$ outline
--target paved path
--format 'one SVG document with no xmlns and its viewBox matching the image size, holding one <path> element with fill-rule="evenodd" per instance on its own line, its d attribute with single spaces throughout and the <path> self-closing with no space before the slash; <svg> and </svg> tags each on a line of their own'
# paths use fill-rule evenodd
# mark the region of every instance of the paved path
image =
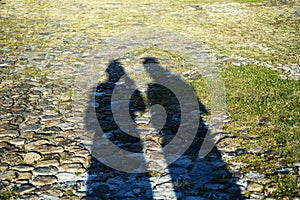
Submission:
<svg viewBox="0 0 300 200">
<path fill-rule="evenodd" d="M 267 178 L 258 172 L 242 173 L 243 163 L 230 163 L 230 158 L 244 152 L 234 143 L 234 138 L 228 134 L 219 144 L 219 151 L 216 147 L 206 158 L 198 158 L 197 154 L 206 130 L 207 120 L 203 114 L 195 142 L 185 155 L 168 167 L 160 167 L 158 162 L 149 167 L 151 172 L 146 174 L 131 174 L 112 169 L 102 164 L 90 154 L 88 143 L 93 140 L 83 141 L 78 131 L 88 123 L 74 113 L 73 90 L 80 81 L 76 78 L 84 74 L 92 49 L 111 44 L 105 43 L 106 39 L 125 31 L 154 25 L 161 20 L 161 15 L 176 19 L 184 12 L 198 10 L 193 7 L 174 13 L 166 3 L 160 2 L 160 6 L 155 2 L 136 5 L 132 3 L 116 3 L 93 1 L 52 1 L 16 0 L 1 4 L 2 41 L 6 44 L 1 46 L 0 79 L 1 106 L 0 115 L 0 147 L 1 157 L 0 170 L 1 174 L 0 189 L 16 191 L 19 199 L 183 199 L 242 199 L 243 193 L 250 192 L 250 198 L 258 199 L 269 195 L 261 193 Z M 97 89 L 95 106 L 100 120 L 105 119 L 101 126 L 106 128 L 106 134 L 122 148 L 138 152 L 149 152 L 148 156 L 160 161 L 164 160 L 156 151 L 174 136 L 176 126 L 169 128 L 169 132 L 163 136 L 151 134 L 149 130 L 144 130 L 145 136 L 144 147 L 135 139 L 124 137 L 118 128 L 113 125 L 109 110 L 101 110 L 117 82 L 101 79 Z M 120 61 L 126 72 L 130 74 L 144 75 L 142 67 L 128 62 L 132 60 L 139 60 L 148 53 L 132 53 L 133 57 L 122 57 Z M 146 112 L 134 117 L 138 125 L 143 127 L 149 123 L 151 116 Z M 159 58 L 162 66 L 172 66 L 177 62 L 162 54 Z M 184 78 L 191 79 L 197 76 L 195 68 L 185 70 Z M 195 49 L 205 54 L 206 49 Z M 179 123 L 175 116 L 172 123 Z M 106 68 L 101 69 L 103 76 Z M 269 191 L 273 191 L 271 185 Z"/>
</svg>

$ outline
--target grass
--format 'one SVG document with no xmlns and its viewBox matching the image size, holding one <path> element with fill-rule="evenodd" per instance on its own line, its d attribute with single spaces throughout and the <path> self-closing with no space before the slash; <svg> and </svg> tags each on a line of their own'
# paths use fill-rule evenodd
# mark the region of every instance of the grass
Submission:
<svg viewBox="0 0 300 200">
<path fill-rule="evenodd" d="M 16 192 L 12 189 L 8 189 L 6 190 L 0 191 L 0 199 L 3 200 L 8 200 L 17 199 L 18 196 Z"/>
<path fill-rule="evenodd" d="M 212 106 L 211 105 L 209 99 L 210 96 L 209 93 L 205 80 L 202 78 L 201 78 L 197 80 L 189 81 L 189 82 L 193 88 L 195 92 L 196 96 L 197 94 L 198 99 L 200 102 L 208 107 Z"/>
<path fill-rule="evenodd" d="M 149 176 L 157 178 L 161 177 L 163 173 L 158 171 L 150 171 L 152 172 L 148 172 Z"/>
<path fill-rule="evenodd" d="M 233 133 L 238 138 L 237 140 L 240 144 L 240 148 L 244 149 L 248 152 L 250 148 L 258 146 L 262 147 L 262 152 L 256 154 L 248 153 L 235 157 L 233 161 L 243 162 L 247 164 L 247 167 L 243 168 L 242 172 L 257 171 L 268 174 L 277 186 L 277 190 L 272 193 L 277 197 L 295 197 L 299 194 L 297 182 L 294 175 L 289 175 L 281 174 L 273 175 L 276 168 L 282 166 L 293 167 L 293 163 L 300 161 L 300 129 L 299 125 L 300 111 L 300 86 L 299 81 L 293 80 L 282 80 L 278 72 L 265 67 L 254 65 L 243 66 L 243 67 L 230 66 L 221 70 L 222 79 L 225 85 L 227 96 L 227 108 L 232 122 L 225 126 L 225 131 Z M 208 100 L 209 94 L 204 79 L 200 79 L 191 82 L 192 87 L 194 88 L 197 95 L 205 105 Z M 240 133 L 240 130 L 245 130 L 247 135 Z"/>
<path fill-rule="evenodd" d="M 283 174 L 278 174 L 278 175 L 274 177 L 274 181 L 277 183 L 278 187 L 275 191 L 272 192 L 272 196 L 273 195 L 277 197 L 287 197 L 291 196 L 295 197 L 299 197 L 299 191 L 300 185 L 298 181 L 298 184 L 294 176 L 287 174 L 289 175 Z"/>
<path fill-rule="evenodd" d="M 240 147 L 248 152 L 250 148 L 258 146 L 262 147 L 263 151 L 257 154 L 247 153 L 236 157 L 232 160 L 245 163 L 248 165 L 242 169 L 243 172 L 256 171 L 270 175 L 270 179 L 277 185 L 277 189 L 271 194 L 279 198 L 284 197 L 297 197 L 299 194 L 299 183 L 296 182 L 294 175 L 288 174 L 274 174 L 275 169 L 281 166 L 293 167 L 293 163 L 300 161 L 300 129 L 299 125 L 300 111 L 300 86 L 299 81 L 291 80 L 284 80 L 280 78 L 279 73 L 268 68 L 255 65 L 249 65 L 241 67 L 231 66 L 221 70 L 222 78 L 224 82 L 227 95 L 227 108 L 232 122 L 225 126 L 225 131 L 233 133 L 237 136 Z M 202 79 L 190 82 L 192 86 L 195 90 L 197 95 L 205 102 L 208 100 L 209 92 L 206 88 L 205 81 Z M 240 133 L 240 130 L 245 130 L 247 135 Z"/>
<path fill-rule="evenodd" d="M 251 142 L 243 141 L 246 146 L 262 146 L 266 149 L 270 149 L 277 152 L 280 158 L 274 158 L 274 164 L 280 161 L 283 161 L 290 165 L 300 160 L 300 135 L 298 122 L 300 115 L 300 100 L 299 96 L 300 86 L 298 81 L 288 80 L 282 80 L 277 72 L 273 71 L 264 67 L 251 65 L 243 67 L 233 67 L 223 70 L 222 74 L 225 82 L 227 93 L 227 104 L 231 118 L 233 121 L 227 128 L 228 131 L 237 133 L 238 129 L 246 129 L 250 138 L 252 136 L 258 136 L 251 140 Z M 258 169 L 265 165 L 269 165 L 271 162 L 261 162 L 270 155 L 266 154 L 263 160 L 261 157 L 255 162 L 251 164 Z M 245 155 L 241 157 L 247 162 L 253 161 L 246 159 L 249 155 Z"/>
<path fill-rule="evenodd" d="M 75 172 L 76 177 L 77 176 L 79 176 L 83 173 L 79 172 Z"/>
</svg>

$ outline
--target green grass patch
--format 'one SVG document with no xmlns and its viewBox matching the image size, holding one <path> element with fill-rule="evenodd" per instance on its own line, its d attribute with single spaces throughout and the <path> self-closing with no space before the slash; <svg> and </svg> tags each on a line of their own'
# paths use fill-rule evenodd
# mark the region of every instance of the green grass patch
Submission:
<svg viewBox="0 0 300 200">
<path fill-rule="evenodd" d="M 289 80 L 282 80 L 278 73 L 267 68 L 258 66 L 248 66 L 244 67 L 231 67 L 223 70 L 222 73 L 226 87 L 227 97 L 227 105 L 233 122 L 227 127 L 228 131 L 235 132 L 240 129 L 246 129 L 249 136 L 256 136 L 248 144 L 261 146 L 265 149 L 271 149 L 278 152 L 282 157 L 278 158 L 274 155 L 274 159 L 278 159 L 284 161 L 289 164 L 300 160 L 300 140 L 299 123 L 300 111 L 299 107 L 300 103 L 300 86 L 299 81 Z M 264 164 L 260 158 L 256 162 L 252 163 L 253 160 L 247 158 L 245 161 L 252 164 L 258 168 Z"/>
<path fill-rule="evenodd" d="M 254 154 L 247 153 L 236 157 L 232 161 L 244 162 L 248 166 L 242 169 L 243 172 L 256 171 L 269 174 L 273 174 L 275 169 L 283 163 L 287 164 L 287 166 L 292 167 L 294 162 L 300 161 L 300 134 L 299 130 L 300 107 L 300 86 L 299 81 L 291 80 L 284 80 L 280 78 L 279 73 L 264 67 L 253 65 L 240 67 L 230 67 L 222 69 L 221 73 L 226 90 L 227 100 L 227 108 L 232 122 L 225 127 L 225 131 L 233 133 L 240 139 L 236 140 L 240 143 L 240 148 L 245 149 L 248 153 L 251 147 L 260 146 L 262 150 L 260 153 Z M 297 183 L 294 175 L 279 174 L 270 176 L 270 179 L 277 185 L 277 189 L 271 194 L 279 198 L 284 197 L 296 197 L 299 193 L 299 183 Z M 190 82 L 199 98 L 205 102 L 209 100 L 209 92 L 206 87 L 204 78 Z M 239 130 L 246 130 L 247 134 L 239 133 Z"/>
<path fill-rule="evenodd" d="M 274 177 L 274 180 L 277 184 L 277 190 L 275 190 L 272 194 L 277 197 L 287 197 L 285 196 L 299 197 L 300 194 L 299 193 L 298 189 L 300 188 L 300 184 L 298 183 L 293 175 L 285 174 L 278 174 L 278 175 Z"/>
<path fill-rule="evenodd" d="M 7 189 L 9 190 L 4 190 L 0 191 L 0 199 L 3 200 L 8 200 L 17 199 L 18 196 L 16 192 L 12 189 Z"/>
<path fill-rule="evenodd" d="M 201 79 L 191 81 L 189 82 L 191 86 L 192 86 L 194 90 L 196 95 L 197 95 L 199 101 L 206 106 L 209 107 L 211 106 L 209 97 L 210 97 L 206 82 L 204 78 L 199 78 Z"/>
</svg>

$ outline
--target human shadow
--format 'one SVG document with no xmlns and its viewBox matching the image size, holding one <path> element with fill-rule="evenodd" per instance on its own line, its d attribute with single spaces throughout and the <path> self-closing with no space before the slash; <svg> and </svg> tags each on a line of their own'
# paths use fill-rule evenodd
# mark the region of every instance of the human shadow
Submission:
<svg viewBox="0 0 300 200">
<path fill-rule="evenodd" d="M 124 150 L 134 153 L 143 153 L 145 156 L 144 160 L 150 173 L 133 173 L 125 172 L 108 167 L 93 156 L 88 170 L 87 191 L 86 199 L 189 199 L 244 199 L 235 179 L 226 168 L 226 164 L 222 161 L 220 152 L 215 148 L 210 152 L 206 158 L 198 158 L 199 150 L 208 131 L 207 127 L 201 116 L 197 125 L 196 134 L 191 143 L 178 157 L 178 159 L 163 170 L 155 167 L 159 165 L 148 166 L 148 161 L 147 152 L 152 152 L 151 147 L 147 149 L 149 144 L 153 144 L 162 148 L 166 147 L 171 144 L 180 128 L 181 123 L 183 119 L 180 102 L 175 94 L 167 87 L 159 83 L 160 79 L 153 75 L 153 83 L 149 84 L 146 93 L 139 91 L 133 80 L 127 77 L 125 71 L 122 65 L 117 59 L 108 64 L 106 71 L 108 77 L 107 81 L 98 85 L 94 97 L 91 101 L 99 104 L 95 108 L 98 124 L 102 129 L 101 133 L 96 133 L 98 137 L 106 137 L 115 145 Z M 122 131 L 117 123 L 113 114 L 112 103 L 112 98 L 114 90 L 120 84 L 124 84 L 128 87 L 135 88 L 129 102 L 129 112 L 131 120 L 136 123 L 136 127 L 130 130 L 141 135 L 148 131 L 138 126 L 149 126 L 148 121 L 136 122 L 139 117 L 140 113 L 145 113 L 149 107 L 160 104 L 164 109 L 163 113 L 155 112 L 151 112 L 150 120 L 154 121 L 157 117 L 159 126 L 155 130 L 160 129 L 155 133 L 152 132 L 142 139 L 147 142 L 141 140 L 139 136 L 133 134 L 129 135 L 127 131 Z M 160 65 L 156 58 L 150 57 L 143 58 L 143 65 L 150 76 L 154 73 L 160 73 L 160 77 L 165 75 L 167 79 L 175 79 L 175 75 L 171 73 Z M 201 113 L 208 113 L 203 104 L 198 100 L 200 113 L 193 113 L 197 115 Z M 100 150 L 94 146 L 100 145 L 95 142 L 92 146 L 92 154 Z M 108 152 L 107 155 L 116 153 L 114 152 Z M 102 152 L 107 148 L 101 148 Z M 125 78 L 122 83 L 121 77 Z M 85 126 L 89 126 L 88 121 Z M 165 158 L 158 158 L 162 160 Z"/>
<path fill-rule="evenodd" d="M 168 165 L 168 170 L 171 177 L 177 200 L 178 199 L 184 199 L 188 197 L 192 199 L 201 199 L 200 197 L 211 199 L 244 199 L 239 187 L 236 183 L 237 179 L 233 177 L 227 169 L 226 164 L 222 161 L 221 154 L 215 146 L 205 158 L 199 158 L 198 155 L 206 134 L 208 134 L 208 128 L 202 118 L 200 117 L 197 133 L 193 139 L 193 141 L 184 153 L 174 162 Z M 167 120 L 160 132 L 162 138 L 161 143 L 162 147 L 168 145 L 174 138 L 178 131 L 182 119 L 180 105 L 176 96 L 170 89 L 158 84 L 149 84 L 148 91 L 149 106 L 160 104 L 165 108 L 167 115 Z M 156 58 L 150 57 L 146 57 L 143 61 L 144 67 L 149 74 L 158 73 L 162 73 L 169 78 L 179 80 L 174 77 L 175 75 L 171 73 L 167 70 L 162 68 Z M 209 114 L 205 106 L 198 100 L 200 113 L 205 114 Z M 154 78 L 158 76 L 152 76 L 154 82 L 160 82 Z M 164 191 L 160 194 L 163 195 Z"/>
<path fill-rule="evenodd" d="M 91 101 L 99 105 L 95 109 L 98 123 L 103 131 L 95 133 L 91 150 L 92 158 L 91 163 L 88 169 L 88 177 L 86 189 L 87 193 L 86 199 L 92 200 L 93 199 L 121 199 L 132 198 L 149 199 L 152 195 L 151 185 L 149 181 L 150 175 L 138 173 L 129 173 L 114 169 L 100 162 L 95 156 L 99 150 L 95 145 L 98 139 L 102 137 L 106 137 L 115 145 L 124 150 L 135 153 L 140 153 L 142 150 L 142 144 L 139 138 L 127 134 L 119 128 L 114 118 L 112 108 L 112 98 L 113 92 L 117 84 L 121 77 L 126 76 L 124 69 L 118 60 L 113 60 L 107 67 L 106 72 L 109 79 L 105 82 L 99 84 L 95 90 L 94 97 Z M 135 111 L 145 109 L 145 105 L 141 97 L 141 93 L 136 89 L 132 95 L 129 107 L 130 107 L 130 116 L 133 120 L 135 117 Z M 134 81 L 127 77 L 124 84 L 131 87 L 135 87 Z M 86 129 L 91 130 L 89 119 L 86 119 Z M 106 148 L 104 143 L 100 151 L 106 151 L 110 148 Z M 115 152 L 107 152 L 108 155 Z M 118 162 L 121 160 L 117 160 L 114 162 Z M 91 126 L 98 126 L 94 124 Z"/>
</svg>

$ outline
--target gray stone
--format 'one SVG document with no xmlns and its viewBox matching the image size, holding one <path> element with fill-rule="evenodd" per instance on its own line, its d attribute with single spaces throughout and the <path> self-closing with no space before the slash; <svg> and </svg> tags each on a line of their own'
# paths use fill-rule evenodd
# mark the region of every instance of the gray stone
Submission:
<svg viewBox="0 0 300 200">
<path fill-rule="evenodd" d="M 42 130 L 43 132 L 48 133 L 57 133 L 62 131 L 62 129 L 60 127 L 56 126 L 50 126 L 52 127 L 47 127 Z"/>
<path fill-rule="evenodd" d="M 35 152 L 30 152 L 26 153 L 26 154 L 24 158 L 24 162 L 30 164 L 34 163 L 34 162 L 39 160 L 41 157 L 41 155 L 39 153 Z"/>
<path fill-rule="evenodd" d="M 194 162 L 194 165 L 191 171 L 190 170 L 190 174 L 193 174 L 198 175 L 200 171 L 201 172 L 211 171 L 212 169 L 211 165 L 206 160 L 202 159 L 199 160 Z"/>
<path fill-rule="evenodd" d="M 32 173 L 30 172 L 17 172 L 17 176 L 16 180 L 28 180 L 32 178 Z"/>
<path fill-rule="evenodd" d="M 58 167 L 59 171 L 64 172 L 80 172 L 80 173 L 85 171 L 84 167 L 83 166 L 81 163 L 70 163 L 66 164 L 63 164 L 59 166 Z"/>
<path fill-rule="evenodd" d="M 19 134 L 20 136 L 19 131 L 15 130 L 5 130 L 0 132 L 0 137 L 5 137 L 6 136 L 14 138 L 19 136 Z"/>
<path fill-rule="evenodd" d="M 15 153 L 12 153 L 5 155 L 5 157 L 1 159 L 1 162 L 7 163 L 11 165 L 13 165 L 18 163 L 22 163 L 23 159 L 24 158 L 20 155 Z"/>
<path fill-rule="evenodd" d="M 36 194 L 26 194 L 19 196 L 19 199 L 22 200 L 29 200 L 27 199 L 34 200 L 40 200 L 39 196 Z"/>
<path fill-rule="evenodd" d="M 80 150 L 74 151 L 74 153 L 76 156 L 83 157 L 87 158 L 90 154 L 91 153 L 87 150 L 84 149 Z"/>
<path fill-rule="evenodd" d="M 59 170 L 55 167 L 53 166 L 49 166 L 47 167 L 38 167 L 33 170 L 33 175 L 55 175 L 58 171 Z"/>
<path fill-rule="evenodd" d="M 57 181 L 57 177 L 52 175 L 40 175 L 38 176 L 34 179 L 33 179 L 31 183 L 36 186 L 42 186 L 46 185 L 51 184 Z"/>
<path fill-rule="evenodd" d="M 48 159 L 46 160 L 40 160 L 37 164 L 38 167 L 41 167 L 54 166 L 56 167 L 60 165 L 59 164 L 58 160 L 54 159 Z"/>
<path fill-rule="evenodd" d="M 25 142 L 25 139 L 21 138 L 16 138 L 11 140 L 8 142 L 16 146 L 23 146 Z"/>
<path fill-rule="evenodd" d="M 73 130 L 75 128 L 73 123 L 69 123 L 68 122 L 64 123 L 57 125 L 59 127 L 64 131 L 69 130 Z"/>
<path fill-rule="evenodd" d="M 28 143 L 26 144 L 25 145 L 25 149 L 29 150 L 33 150 L 34 149 L 38 146 L 45 144 L 49 144 L 49 141 L 45 139 L 39 139 L 41 140 L 36 140 Z"/>
<path fill-rule="evenodd" d="M 60 153 L 64 152 L 64 148 L 63 147 L 49 144 L 42 144 L 44 145 L 37 146 L 33 149 L 36 151 L 40 152 L 42 154 L 49 154 Z"/>
<path fill-rule="evenodd" d="M 252 182 L 248 185 L 247 189 L 248 191 L 253 192 L 262 192 L 264 186 L 260 184 L 253 182 Z"/>
<path fill-rule="evenodd" d="M 100 104 L 96 102 L 90 102 L 89 105 L 90 107 L 97 108 L 101 105 Z"/>
<path fill-rule="evenodd" d="M 88 164 L 87 158 L 78 156 L 73 156 L 62 160 L 61 163 L 62 164 L 76 163 L 80 163 L 83 164 L 84 167 L 87 167 L 89 163 Z"/>
<path fill-rule="evenodd" d="M 3 181 L 7 180 L 9 181 L 14 180 L 17 176 L 17 172 L 15 171 L 9 170 L 11 171 L 5 171 L 4 173 L 0 174 L 0 179 Z"/>
<path fill-rule="evenodd" d="M 13 182 L 18 185 L 24 184 L 28 184 L 29 182 L 29 180 L 27 179 L 18 179 Z"/>
<path fill-rule="evenodd" d="M 275 173 L 288 174 L 293 174 L 294 173 L 294 169 L 292 168 L 279 168 L 275 170 Z"/>
<path fill-rule="evenodd" d="M 265 175 L 257 172 L 250 172 L 248 173 L 247 173 L 244 175 L 246 179 L 251 180 L 263 180 L 265 177 Z"/>
<path fill-rule="evenodd" d="M 294 166 L 299 167 L 300 167 L 300 162 L 296 162 L 295 161 Z"/>
<path fill-rule="evenodd" d="M 16 190 L 16 192 L 17 192 L 22 195 L 23 194 L 29 193 L 33 191 L 33 189 L 34 191 L 36 187 L 31 184 L 23 184 L 19 186 Z"/>
<path fill-rule="evenodd" d="M 11 168 L 18 171 L 30 171 L 34 169 L 35 168 L 31 165 L 25 164 L 18 164 L 20 165 L 16 165 L 12 167 Z"/>
<path fill-rule="evenodd" d="M 250 148 L 249 153 L 257 154 L 258 153 L 262 151 L 262 148 L 260 146 L 257 146 Z"/>
<path fill-rule="evenodd" d="M 0 172 L 3 172 L 7 170 L 9 166 L 7 163 L 0 163 Z"/>
<path fill-rule="evenodd" d="M 57 177 L 59 182 L 68 182 L 75 181 L 79 179 L 79 177 L 74 174 L 76 173 L 70 172 L 60 172 L 56 174 L 56 178 Z"/>
<path fill-rule="evenodd" d="M 41 128 L 41 124 L 37 123 L 36 124 L 32 124 L 24 126 L 23 127 L 23 131 L 27 132 L 28 131 L 37 131 Z"/>
</svg>

